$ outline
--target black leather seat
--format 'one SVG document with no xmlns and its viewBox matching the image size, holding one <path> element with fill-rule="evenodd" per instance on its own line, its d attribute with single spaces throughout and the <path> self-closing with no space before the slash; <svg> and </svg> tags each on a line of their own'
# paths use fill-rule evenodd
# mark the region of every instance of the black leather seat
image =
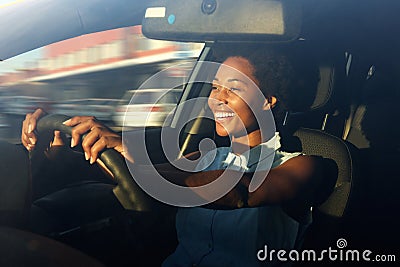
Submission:
<svg viewBox="0 0 400 267">
<path fill-rule="evenodd" d="M 324 214 L 339 218 L 344 216 L 350 205 L 350 201 L 353 196 L 353 191 L 358 178 L 358 160 L 357 156 L 358 152 L 356 148 L 350 144 L 342 140 L 337 137 L 320 130 L 303 128 L 301 128 L 293 134 L 300 140 L 301 150 L 308 155 L 314 155 L 333 160 L 337 167 L 337 178 L 334 189 L 327 200 L 318 207 L 318 210 Z"/>
<path fill-rule="evenodd" d="M 344 105 L 343 101 L 337 103 L 345 93 L 344 81 L 345 77 L 345 58 L 338 55 L 338 59 L 328 60 L 321 60 L 320 67 L 320 80 L 312 105 L 305 109 L 288 112 L 284 128 L 283 149 L 289 151 L 301 151 L 308 155 L 319 156 L 324 159 L 324 182 L 316 193 L 313 210 L 313 223 L 306 235 L 304 245 L 306 247 L 315 248 L 319 247 L 324 249 L 335 244 L 337 239 L 344 236 L 353 231 L 353 221 L 357 214 L 362 197 L 362 189 L 360 185 L 359 153 L 358 149 L 341 138 L 343 122 L 337 123 L 341 118 L 342 114 L 336 115 L 338 108 Z"/>
<path fill-rule="evenodd" d="M 293 149 L 300 151 L 308 155 L 320 156 L 325 159 L 324 170 L 324 181 L 316 193 L 314 202 L 316 206 L 313 207 L 313 223 L 306 236 L 304 245 L 307 247 L 320 248 L 326 248 L 334 244 L 338 238 L 345 236 L 352 231 L 352 224 L 350 223 L 353 219 L 360 203 L 360 191 L 358 190 L 359 178 L 359 162 L 357 149 L 353 146 L 337 137 L 320 130 L 305 128 L 300 128 L 294 133 L 290 144 Z"/>
</svg>

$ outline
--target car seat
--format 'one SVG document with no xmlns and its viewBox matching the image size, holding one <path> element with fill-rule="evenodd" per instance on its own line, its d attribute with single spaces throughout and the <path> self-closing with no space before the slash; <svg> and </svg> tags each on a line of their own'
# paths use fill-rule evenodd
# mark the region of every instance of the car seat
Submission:
<svg viewBox="0 0 400 267">
<path fill-rule="evenodd" d="M 293 135 L 298 147 L 295 149 L 308 155 L 319 156 L 328 161 L 324 165 L 325 170 L 323 179 L 325 181 L 316 193 L 313 210 L 313 223 L 311 228 L 306 237 L 306 245 L 319 248 L 328 245 L 330 245 L 349 231 L 346 225 L 355 214 L 351 214 L 357 209 L 358 198 L 357 185 L 359 177 L 358 156 L 358 152 L 355 147 L 339 138 L 321 130 L 300 127 Z"/>
<path fill-rule="evenodd" d="M 324 167 L 326 171 L 324 177 L 325 181 L 316 193 L 313 211 L 313 223 L 306 233 L 303 246 L 311 248 L 325 248 L 335 245 L 337 238 L 346 237 L 352 230 L 352 221 L 356 215 L 361 198 L 358 186 L 360 177 L 358 149 L 341 138 L 345 114 L 337 102 L 346 93 L 344 85 L 345 77 L 345 59 L 344 52 L 342 57 L 338 57 L 334 60 L 319 59 L 320 79 L 313 104 L 306 109 L 289 111 L 284 125 L 285 143 L 281 143 L 286 151 L 301 151 L 308 155 L 320 156 L 325 160 Z M 339 103 L 344 106 L 343 102 Z"/>
<path fill-rule="evenodd" d="M 312 63 L 318 65 L 319 73 L 319 81 L 316 89 L 309 88 L 315 91 L 314 95 L 310 95 L 311 101 L 309 105 L 303 106 L 299 109 L 292 110 L 288 110 L 284 121 L 282 122 L 285 127 L 285 131 L 293 132 L 300 127 L 304 127 L 314 129 L 319 129 L 335 136 L 342 137 L 345 118 L 347 118 L 347 110 L 348 102 L 346 101 L 348 92 L 347 93 L 346 61 L 348 60 L 346 54 L 341 51 L 326 55 L 318 51 L 314 51 L 311 47 L 302 52 L 303 53 L 310 54 L 309 59 L 304 65 Z"/>
</svg>

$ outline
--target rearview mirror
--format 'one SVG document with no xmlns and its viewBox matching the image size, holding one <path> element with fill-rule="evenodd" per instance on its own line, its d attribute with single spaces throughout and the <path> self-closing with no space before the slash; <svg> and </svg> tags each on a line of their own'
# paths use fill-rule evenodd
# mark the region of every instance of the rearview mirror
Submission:
<svg viewBox="0 0 400 267">
<path fill-rule="evenodd" d="M 299 1 L 281 0 L 201 0 L 155 0 L 147 9 L 142 24 L 144 35 L 149 38 L 176 41 L 191 41 L 195 42 L 216 41 L 259 41 L 276 42 L 289 41 L 299 38 L 301 27 L 301 18 L 302 10 Z"/>
</svg>

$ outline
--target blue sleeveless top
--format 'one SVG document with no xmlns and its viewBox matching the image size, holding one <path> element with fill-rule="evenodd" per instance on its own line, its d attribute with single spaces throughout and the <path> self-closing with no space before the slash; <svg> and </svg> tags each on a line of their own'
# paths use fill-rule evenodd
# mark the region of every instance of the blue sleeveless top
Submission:
<svg viewBox="0 0 400 267">
<path fill-rule="evenodd" d="M 192 208 L 179 208 L 176 218 L 176 227 L 179 244 L 175 252 L 164 261 L 162 267 L 175 266 L 241 266 L 273 266 L 279 262 L 258 261 L 257 252 L 267 245 L 269 250 L 274 249 L 285 249 L 289 250 L 295 248 L 299 238 L 312 220 L 300 223 L 288 216 L 279 205 L 249 208 L 245 208 L 230 210 L 215 210 L 198 207 Z M 232 153 L 230 147 L 221 147 L 209 152 L 199 163 L 196 169 L 205 171 L 209 170 L 228 169 L 250 172 L 278 166 L 291 158 L 300 155 L 300 153 L 289 153 L 280 151 L 279 135 L 277 133 L 274 138 L 251 149 L 248 154 L 239 156 Z M 259 149 L 257 157 L 253 157 L 255 149 Z"/>
</svg>

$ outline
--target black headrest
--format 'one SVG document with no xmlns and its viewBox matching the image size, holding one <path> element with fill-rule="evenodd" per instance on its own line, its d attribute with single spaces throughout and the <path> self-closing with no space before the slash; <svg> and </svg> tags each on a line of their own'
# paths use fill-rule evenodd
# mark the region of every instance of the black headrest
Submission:
<svg viewBox="0 0 400 267">
<path fill-rule="evenodd" d="M 317 89 L 314 101 L 310 107 L 311 110 L 315 110 L 320 109 L 325 107 L 325 106 L 329 101 L 333 93 L 334 83 L 335 73 L 335 69 L 333 65 L 323 64 L 319 66 L 319 70 L 320 78 Z"/>
</svg>

